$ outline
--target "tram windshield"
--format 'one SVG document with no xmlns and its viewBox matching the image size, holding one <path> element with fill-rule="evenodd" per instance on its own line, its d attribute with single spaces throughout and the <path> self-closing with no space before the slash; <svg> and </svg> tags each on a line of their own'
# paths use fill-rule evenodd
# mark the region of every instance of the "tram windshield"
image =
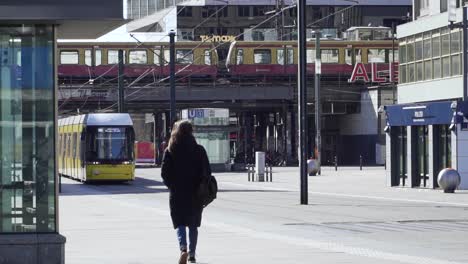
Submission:
<svg viewBox="0 0 468 264">
<path fill-rule="evenodd" d="M 87 127 L 87 161 L 96 161 L 100 162 L 107 161 L 133 161 L 133 151 L 134 135 L 133 128 L 129 127 Z"/>
</svg>

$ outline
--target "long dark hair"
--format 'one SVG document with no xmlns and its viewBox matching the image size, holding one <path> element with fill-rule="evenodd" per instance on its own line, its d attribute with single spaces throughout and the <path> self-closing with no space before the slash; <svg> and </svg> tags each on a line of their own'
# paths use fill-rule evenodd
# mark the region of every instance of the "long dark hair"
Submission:
<svg viewBox="0 0 468 264">
<path fill-rule="evenodd" d="M 181 120 L 174 123 L 170 138 L 168 144 L 168 149 L 170 152 L 174 152 L 177 147 L 183 145 L 189 144 L 196 143 L 195 139 L 193 135 L 193 127 L 190 121 L 188 120 Z"/>
</svg>

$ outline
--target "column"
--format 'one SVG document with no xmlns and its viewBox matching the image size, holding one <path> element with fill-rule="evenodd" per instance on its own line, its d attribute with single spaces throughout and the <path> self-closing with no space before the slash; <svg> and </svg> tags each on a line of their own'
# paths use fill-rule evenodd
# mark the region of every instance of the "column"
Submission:
<svg viewBox="0 0 468 264">
<path fill-rule="evenodd" d="M 438 134 L 439 136 L 438 126 L 430 125 L 428 127 L 428 178 L 426 184 L 426 188 L 434 188 L 435 185 L 433 181 L 437 179 L 438 157 L 439 150 L 438 143 Z"/>
<path fill-rule="evenodd" d="M 416 127 L 408 126 L 407 127 L 407 174 L 408 176 L 406 180 L 406 186 L 404 187 L 414 187 L 414 177 L 418 177 L 418 175 L 416 175 L 416 169 L 418 165 L 413 163 L 416 159 L 416 150 L 417 144 L 414 143 L 417 141 L 416 134 Z"/>
</svg>

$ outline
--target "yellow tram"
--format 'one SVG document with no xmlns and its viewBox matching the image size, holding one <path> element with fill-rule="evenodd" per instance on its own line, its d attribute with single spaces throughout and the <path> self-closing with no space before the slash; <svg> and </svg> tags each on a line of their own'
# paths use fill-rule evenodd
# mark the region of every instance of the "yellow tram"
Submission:
<svg viewBox="0 0 468 264">
<path fill-rule="evenodd" d="M 134 180 L 135 171 L 134 150 L 135 135 L 132 121 L 129 114 L 113 113 L 98 113 L 92 114 L 79 115 L 65 118 L 59 120 L 59 171 L 60 175 L 67 176 L 83 182 L 94 181 L 107 181 L 111 180 L 122 181 L 130 181 Z"/>
</svg>

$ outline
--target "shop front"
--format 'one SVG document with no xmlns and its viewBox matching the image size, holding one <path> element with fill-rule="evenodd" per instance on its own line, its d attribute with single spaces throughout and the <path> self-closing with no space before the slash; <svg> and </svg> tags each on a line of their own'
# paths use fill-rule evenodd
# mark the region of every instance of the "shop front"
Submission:
<svg viewBox="0 0 468 264">
<path fill-rule="evenodd" d="M 438 188 L 437 175 L 443 168 L 454 168 L 458 170 L 462 178 L 460 189 L 468 189 L 468 136 L 468 102 L 458 101 L 446 101 L 388 106 L 384 109 L 387 117 L 387 126 L 385 130 L 387 134 L 387 158 L 387 186 L 394 186 L 422 188 Z"/>
</svg>

